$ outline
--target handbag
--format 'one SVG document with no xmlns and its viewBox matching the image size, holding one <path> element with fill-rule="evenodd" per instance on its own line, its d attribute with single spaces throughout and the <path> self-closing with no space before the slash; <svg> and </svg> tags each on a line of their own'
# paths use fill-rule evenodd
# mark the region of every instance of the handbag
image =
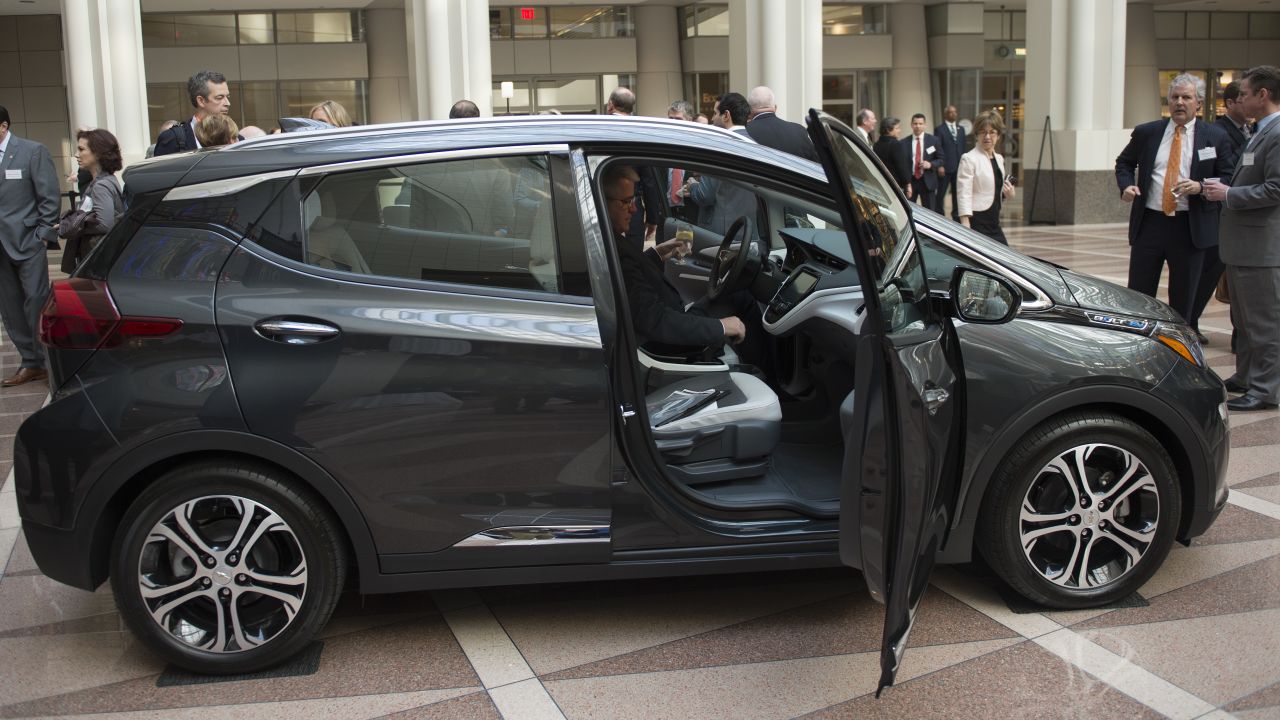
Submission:
<svg viewBox="0 0 1280 720">
<path fill-rule="evenodd" d="M 70 240 L 76 239 L 83 233 L 86 219 L 89 214 L 83 210 L 77 208 L 73 208 L 61 216 L 58 223 L 58 236 L 65 239 Z"/>
<path fill-rule="evenodd" d="M 1219 279 L 1217 286 L 1214 293 L 1214 297 L 1220 302 L 1226 304 L 1231 303 L 1228 279 L 1225 273 Z"/>
</svg>

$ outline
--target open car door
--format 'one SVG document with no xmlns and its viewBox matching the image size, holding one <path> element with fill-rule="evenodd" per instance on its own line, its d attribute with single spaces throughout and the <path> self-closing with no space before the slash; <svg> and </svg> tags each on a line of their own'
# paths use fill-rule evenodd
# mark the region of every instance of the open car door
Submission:
<svg viewBox="0 0 1280 720">
<path fill-rule="evenodd" d="M 861 568 L 872 598 L 887 605 L 877 695 L 894 681 L 918 605 L 926 589 L 935 558 L 953 518 L 962 435 L 963 381 L 957 341 L 950 317 L 942 314 L 930 296 L 908 204 L 891 179 L 883 175 L 872 156 L 856 143 L 851 129 L 826 114 L 811 109 L 807 127 L 828 178 L 856 259 L 866 307 L 855 359 L 855 420 L 848 425 L 841 499 L 840 550 L 843 563 Z"/>
</svg>

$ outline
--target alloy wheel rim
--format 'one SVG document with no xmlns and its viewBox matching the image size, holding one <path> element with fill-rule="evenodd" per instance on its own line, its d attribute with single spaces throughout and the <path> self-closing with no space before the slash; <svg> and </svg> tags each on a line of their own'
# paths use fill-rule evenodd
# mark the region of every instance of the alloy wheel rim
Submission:
<svg viewBox="0 0 1280 720">
<path fill-rule="evenodd" d="M 255 500 L 233 495 L 212 495 L 189 500 L 170 510 L 151 528 L 139 555 L 138 592 L 153 621 L 176 642 L 204 651 L 224 654 L 248 651 L 268 643 L 292 624 L 305 599 L 307 587 L 306 559 L 296 534 L 277 513 Z"/>
<path fill-rule="evenodd" d="M 1157 481 L 1143 462 L 1133 453 L 1115 445 L 1096 443 L 1076 446 L 1058 455 L 1037 472 L 1022 501 L 1019 519 L 1020 542 L 1026 559 L 1040 576 L 1060 587 L 1075 590 L 1092 590 L 1115 583 L 1132 571 L 1155 543 L 1160 511 Z"/>
</svg>

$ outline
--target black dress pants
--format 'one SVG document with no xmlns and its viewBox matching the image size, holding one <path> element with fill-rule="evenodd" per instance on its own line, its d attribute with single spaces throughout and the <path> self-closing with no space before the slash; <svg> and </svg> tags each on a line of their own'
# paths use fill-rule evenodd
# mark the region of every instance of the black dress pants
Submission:
<svg viewBox="0 0 1280 720">
<path fill-rule="evenodd" d="M 1169 305 L 1184 318 L 1191 318 L 1204 257 L 1204 250 L 1193 246 L 1187 213 L 1181 211 L 1171 218 L 1160 212 L 1147 209 L 1136 238 L 1131 238 L 1131 250 L 1128 287 L 1156 298 L 1160 278 L 1165 264 L 1169 265 Z"/>
<path fill-rule="evenodd" d="M 929 209 L 934 209 L 934 199 L 935 191 L 928 188 L 926 182 L 923 177 L 919 179 L 911 179 L 911 186 L 913 193 L 911 200 L 920 204 Z"/>
</svg>

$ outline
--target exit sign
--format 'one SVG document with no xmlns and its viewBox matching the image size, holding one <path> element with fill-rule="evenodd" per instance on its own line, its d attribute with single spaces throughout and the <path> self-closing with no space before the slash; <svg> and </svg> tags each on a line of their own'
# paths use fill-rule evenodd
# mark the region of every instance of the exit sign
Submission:
<svg viewBox="0 0 1280 720">
<path fill-rule="evenodd" d="M 535 19 L 535 8 L 531 7 L 520 7 L 520 13 L 521 19 L 527 21 L 531 21 Z"/>
</svg>

